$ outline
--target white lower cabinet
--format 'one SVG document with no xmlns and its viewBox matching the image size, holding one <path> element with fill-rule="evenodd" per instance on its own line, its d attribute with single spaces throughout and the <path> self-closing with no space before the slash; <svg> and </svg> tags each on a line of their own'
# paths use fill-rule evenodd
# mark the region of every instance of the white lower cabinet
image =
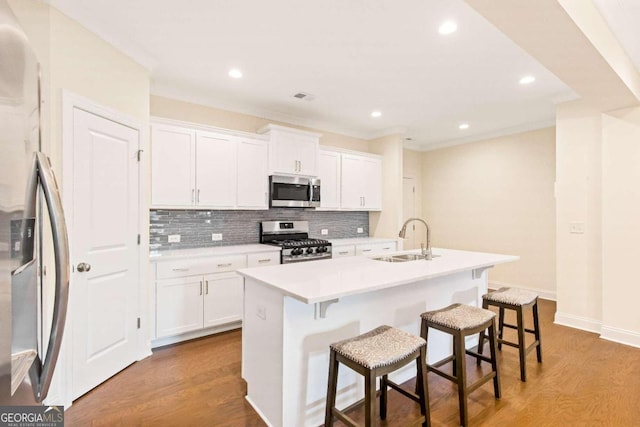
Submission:
<svg viewBox="0 0 640 427">
<path fill-rule="evenodd" d="M 203 326 L 205 328 L 242 320 L 243 310 L 243 293 L 244 279 L 239 275 L 235 273 L 210 274 L 204 277 L 204 289 Z"/>
<path fill-rule="evenodd" d="M 338 246 L 334 245 L 332 247 L 332 257 L 335 258 L 354 256 L 355 254 L 355 245 L 342 245 Z"/>
<path fill-rule="evenodd" d="M 253 267 L 280 264 L 280 251 L 226 256 L 206 257 L 157 262 L 153 271 L 155 278 L 155 329 L 152 334 L 155 342 L 155 346 L 180 341 L 240 327 L 243 318 L 244 280 L 235 270 L 246 267 Z"/>
</svg>

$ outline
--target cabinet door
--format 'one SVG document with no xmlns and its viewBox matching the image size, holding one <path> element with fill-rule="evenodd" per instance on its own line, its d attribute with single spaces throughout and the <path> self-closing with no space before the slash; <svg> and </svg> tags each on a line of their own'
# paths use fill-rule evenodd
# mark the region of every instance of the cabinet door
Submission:
<svg viewBox="0 0 640 427">
<path fill-rule="evenodd" d="M 201 329 L 203 324 L 203 280 L 201 276 L 196 276 L 176 279 L 160 280 L 156 282 L 156 318 L 157 338 L 176 335 L 194 330 Z"/>
<path fill-rule="evenodd" d="M 363 157 L 361 166 L 362 174 L 364 178 L 363 183 L 363 196 L 364 208 L 367 210 L 381 210 L 382 206 L 382 169 L 381 160 L 376 158 L 371 158 Z"/>
<path fill-rule="evenodd" d="M 360 210 L 364 209 L 363 202 L 363 180 L 362 161 L 360 156 L 347 154 L 343 154 L 341 165 L 341 207 L 345 209 Z"/>
<path fill-rule="evenodd" d="M 229 208 L 235 207 L 237 191 L 236 187 L 237 165 L 237 144 L 233 137 L 228 135 L 197 131 L 196 168 L 196 182 L 197 186 L 195 198 L 198 206 L 206 207 Z"/>
<path fill-rule="evenodd" d="M 175 127 L 160 125 L 153 125 L 152 130 L 152 139 L 151 144 L 152 206 L 190 206 L 194 204 L 195 190 L 195 132 L 191 130 Z"/>
<path fill-rule="evenodd" d="M 242 320 L 243 314 L 244 282 L 243 278 L 239 275 L 235 273 L 227 273 L 223 274 L 206 275 L 204 278 L 205 283 L 204 300 L 204 328 L 232 322 Z"/>
<path fill-rule="evenodd" d="M 317 137 L 305 135 L 294 132 L 289 132 L 277 129 L 272 131 L 271 136 L 271 149 L 274 151 L 271 154 L 272 163 L 270 168 L 272 173 L 276 174 L 281 173 L 292 175 L 316 176 L 318 171 L 317 162 L 319 147 L 319 142 Z"/>
<path fill-rule="evenodd" d="M 319 177 L 321 180 L 321 203 L 320 207 L 326 209 L 340 209 L 340 153 L 336 152 L 320 150 L 319 159 Z"/>
<path fill-rule="evenodd" d="M 246 138 L 242 138 L 239 142 L 238 149 L 237 192 L 237 206 L 240 208 L 263 209 L 268 209 L 268 171 L 267 167 L 268 157 L 268 145 L 267 141 Z"/>
</svg>

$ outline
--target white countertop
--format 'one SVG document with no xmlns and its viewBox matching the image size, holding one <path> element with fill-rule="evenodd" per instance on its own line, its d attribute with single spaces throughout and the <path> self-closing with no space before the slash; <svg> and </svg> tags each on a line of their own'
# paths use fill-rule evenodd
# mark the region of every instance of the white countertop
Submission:
<svg viewBox="0 0 640 427">
<path fill-rule="evenodd" d="M 377 261 L 367 257 L 347 257 L 316 261 L 255 268 L 240 269 L 237 272 L 246 277 L 252 278 L 280 291 L 284 294 L 308 304 L 312 304 L 348 296 L 397 286 L 460 272 L 490 267 L 498 264 L 516 261 L 518 256 L 473 252 L 433 248 L 434 255 L 442 255 L 430 261 L 423 260 L 395 263 Z M 400 253 L 419 253 L 419 250 L 397 252 Z"/>
<path fill-rule="evenodd" d="M 155 262 L 159 261 L 176 259 L 197 257 L 218 256 L 235 255 L 272 252 L 280 252 L 280 248 L 272 245 L 256 244 L 247 244 L 245 245 L 236 245 L 183 249 L 156 251 L 150 251 L 150 261 Z"/>
<path fill-rule="evenodd" d="M 332 239 L 328 239 L 334 246 L 345 245 L 370 244 L 381 243 L 396 242 L 398 239 L 388 238 L 366 237 L 361 237 L 357 238 L 352 238 Z"/>
</svg>

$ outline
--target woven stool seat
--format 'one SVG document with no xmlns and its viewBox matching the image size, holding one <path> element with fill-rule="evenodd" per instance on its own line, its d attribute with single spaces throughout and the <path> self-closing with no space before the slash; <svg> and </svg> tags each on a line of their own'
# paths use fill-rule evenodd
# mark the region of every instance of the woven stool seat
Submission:
<svg viewBox="0 0 640 427">
<path fill-rule="evenodd" d="M 522 289 L 514 288 L 504 287 L 484 295 L 483 298 L 487 300 L 501 303 L 515 305 L 513 306 L 526 305 L 531 303 L 539 296 L 534 292 Z"/>
<path fill-rule="evenodd" d="M 379 367 L 391 365 L 409 356 L 422 346 L 426 346 L 426 342 L 423 338 L 409 334 L 402 330 L 385 325 L 358 336 L 341 341 L 330 345 L 330 348 L 346 358 L 351 360 L 369 369 L 375 369 Z"/>
<path fill-rule="evenodd" d="M 496 316 L 492 311 L 476 307 L 460 304 L 453 304 L 443 309 L 439 310 L 422 313 L 421 317 L 431 323 L 440 325 L 451 329 L 460 330 L 471 329 L 476 328 L 484 324 Z"/>
</svg>

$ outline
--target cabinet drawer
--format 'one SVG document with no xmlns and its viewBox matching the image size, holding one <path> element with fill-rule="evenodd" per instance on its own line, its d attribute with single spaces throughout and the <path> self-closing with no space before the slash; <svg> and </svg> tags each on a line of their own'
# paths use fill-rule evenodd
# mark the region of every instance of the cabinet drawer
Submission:
<svg viewBox="0 0 640 427">
<path fill-rule="evenodd" d="M 353 256 L 355 255 L 355 246 L 353 245 L 347 245 L 345 246 L 333 246 L 332 249 L 332 257 L 335 258 Z"/>
<path fill-rule="evenodd" d="M 357 245 L 356 248 L 356 255 L 371 255 L 383 253 L 390 253 L 396 251 L 396 242 L 390 242 L 388 243 L 380 243 Z"/>
<path fill-rule="evenodd" d="M 164 279 L 224 272 L 237 270 L 246 266 L 246 257 L 243 255 L 235 255 L 233 256 L 200 258 L 157 263 L 156 275 L 157 279 Z"/>
<path fill-rule="evenodd" d="M 280 252 L 268 252 L 270 253 L 265 253 L 251 254 L 247 255 L 247 265 L 249 268 L 270 265 L 275 265 L 280 264 Z"/>
</svg>

